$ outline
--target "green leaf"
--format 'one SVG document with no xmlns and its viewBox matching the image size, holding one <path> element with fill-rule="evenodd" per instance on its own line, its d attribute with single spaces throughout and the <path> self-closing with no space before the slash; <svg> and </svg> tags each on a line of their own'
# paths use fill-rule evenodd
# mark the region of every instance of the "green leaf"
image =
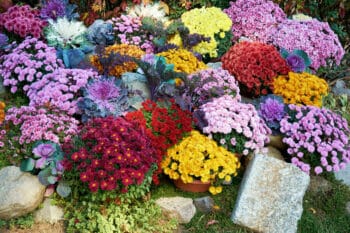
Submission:
<svg viewBox="0 0 350 233">
<path fill-rule="evenodd" d="M 59 182 L 59 183 L 56 190 L 59 195 L 64 198 L 68 197 L 71 192 L 71 189 L 69 185 L 65 182 Z"/>
<path fill-rule="evenodd" d="M 293 53 L 294 54 L 299 56 L 303 58 L 304 59 L 305 65 L 306 67 L 310 66 L 312 62 L 311 61 L 307 53 L 306 53 L 302 50 L 294 50 Z"/>
<path fill-rule="evenodd" d="M 32 171 L 34 168 L 35 162 L 36 161 L 31 158 L 29 158 L 27 159 L 22 161 L 20 166 L 20 170 L 25 172 Z"/>
<path fill-rule="evenodd" d="M 281 56 L 285 59 L 288 57 L 289 53 L 287 50 L 282 48 L 280 52 Z"/>
<path fill-rule="evenodd" d="M 51 172 L 49 167 L 48 167 L 43 170 L 39 172 L 38 177 L 39 181 L 44 185 L 46 186 L 52 184 L 49 181 L 49 177 L 51 176 Z"/>
</svg>

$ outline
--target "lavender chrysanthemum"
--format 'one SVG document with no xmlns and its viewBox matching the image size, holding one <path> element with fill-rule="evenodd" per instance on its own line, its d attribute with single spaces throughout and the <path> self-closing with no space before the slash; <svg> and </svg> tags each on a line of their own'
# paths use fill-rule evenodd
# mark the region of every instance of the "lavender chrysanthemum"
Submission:
<svg viewBox="0 0 350 233">
<path fill-rule="evenodd" d="M 258 111 L 259 115 L 266 123 L 269 127 L 276 130 L 280 127 L 279 123 L 281 119 L 285 116 L 285 106 L 282 99 L 276 96 L 270 95 L 265 97 L 264 98 L 259 105 L 259 109 Z"/>
<path fill-rule="evenodd" d="M 65 15 L 66 7 L 66 3 L 62 0 L 49 0 L 43 6 L 40 13 L 41 18 L 46 19 L 51 19 L 55 20 L 60 17 L 64 17 Z"/>
</svg>

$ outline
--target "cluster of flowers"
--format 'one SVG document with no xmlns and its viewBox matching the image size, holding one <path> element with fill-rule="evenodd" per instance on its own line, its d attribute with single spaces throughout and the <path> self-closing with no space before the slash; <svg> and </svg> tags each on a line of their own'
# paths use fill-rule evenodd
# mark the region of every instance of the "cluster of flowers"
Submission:
<svg viewBox="0 0 350 233">
<path fill-rule="evenodd" d="M 288 107 L 291 112 L 290 116 L 286 116 L 281 122 L 281 132 L 285 135 L 283 141 L 288 147 L 287 151 L 292 157 L 292 163 L 299 167 L 306 173 L 319 174 L 325 170 L 328 172 L 335 171 L 335 172 L 345 168 L 346 164 L 350 162 L 350 149 L 349 138 L 350 132 L 347 121 L 339 115 L 326 109 L 322 109 L 312 106 L 303 106 L 289 105 Z"/>
<path fill-rule="evenodd" d="M 39 39 L 42 35 L 42 30 L 47 25 L 45 21 L 41 20 L 39 10 L 33 9 L 28 5 L 23 6 L 14 6 L 10 8 L 4 13 L 0 14 L 0 29 L 4 29 L 7 31 L 24 38 L 28 36 L 32 36 Z"/>
<path fill-rule="evenodd" d="M 56 51 L 53 47 L 48 47 L 45 43 L 35 38 L 27 37 L 24 41 L 12 50 L 11 52 L 0 57 L 0 74 L 3 78 L 3 85 L 11 87 L 11 92 L 16 93 L 19 88 L 25 92 L 29 89 L 29 85 L 34 82 L 42 78 L 42 76 L 46 74 L 51 73 L 58 68 L 63 66 L 62 61 L 57 59 L 56 55 Z"/>
<path fill-rule="evenodd" d="M 198 107 L 203 104 L 223 95 L 230 95 L 234 96 L 237 101 L 241 101 L 241 97 L 239 93 L 239 88 L 236 80 L 228 71 L 221 68 L 215 69 L 209 68 L 190 75 L 188 77 L 189 85 L 195 89 L 189 88 L 185 91 L 184 96 L 191 96 L 191 101 L 194 102 L 194 106 Z"/>
<path fill-rule="evenodd" d="M 174 64 L 174 71 L 179 72 L 183 72 L 187 74 L 190 74 L 204 69 L 208 67 L 203 62 L 198 60 L 194 55 L 194 54 L 189 51 L 185 49 L 171 49 L 157 54 L 157 56 L 161 56 L 165 57 L 167 63 L 170 64 Z"/>
<path fill-rule="evenodd" d="M 230 8 L 223 10 L 231 19 L 233 23 L 232 28 L 232 32 L 236 41 L 242 37 L 246 37 L 255 41 L 268 42 L 270 35 L 269 30 L 285 20 L 287 16 L 279 6 L 271 1 L 263 0 L 238 0 L 230 3 Z"/>
<path fill-rule="evenodd" d="M 150 140 L 144 131 L 139 129 L 136 125 L 127 121 L 123 118 L 115 118 L 110 116 L 105 118 L 95 118 L 83 127 L 80 137 L 83 144 L 77 151 L 71 154 L 69 160 L 64 162 L 64 166 L 67 171 L 74 170 L 80 174 L 80 180 L 88 185 L 91 192 L 97 192 L 99 189 L 104 190 L 115 190 L 123 193 L 127 192 L 129 187 L 133 185 L 141 185 L 147 176 L 151 175 L 157 160 L 155 150 L 152 146 Z"/>
<path fill-rule="evenodd" d="M 41 79 L 31 84 L 27 94 L 30 100 L 30 106 L 44 106 L 48 104 L 55 109 L 63 111 L 71 115 L 78 113 L 78 106 L 77 106 L 79 90 L 87 84 L 89 79 L 93 79 L 97 77 L 97 73 L 90 70 L 57 68 L 54 72 L 43 76 Z"/>
<path fill-rule="evenodd" d="M 113 29 L 118 42 L 122 44 L 126 44 L 139 46 L 143 50 L 147 53 L 153 53 L 154 48 L 152 43 L 153 37 L 152 35 L 147 35 L 147 33 L 142 30 L 142 19 L 139 17 L 133 17 L 129 15 L 120 15 L 122 16 L 113 18 L 108 21 L 113 24 Z"/>
<path fill-rule="evenodd" d="M 186 134 L 192 130 L 192 125 L 193 121 L 190 112 L 182 110 L 172 99 L 171 101 L 171 105 L 167 107 L 165 102 L 158 102 L 158 104 L 150 100 L 146 100 L 142 105 L 143 106 L 140 110 L 132 112 L 127 113 L 125 117 L 128 121 L 135 122 L 138 126 L 144 128 L 146 131 L 149 138 L 150 136 L 153 146 L 157 149 L 158 169 L 159 169 L 157 175 L 161 172 L 161 162 L 166 153 L 166 150 L 180 141 Z M 158 180 L 156 176 L 154 176 L 155 183 L 158 183 Z"/>
<path fill-rule="evenodd" d="M 287 74 L 290 70 L 285 60 L 281 56 L 274 46 L 265 44 L 258 42 L 251 42 L 243 41 L 231 47 L 229 51 L 221 58 L 223 64 L 223 68 L 229 71 L 237 80 L 239 82 L 242 94 L 254 96 L 265 95 L 269 93 L 273 90 L 273 82 L 275 77 L 281 74 Z"/>
<path fill-rule="evenodd" d="M 288 75 L 282 75 L 277 77 L 274 82 L 274 94 L 279 95 L 283 97 L 285 103 L 292 104 L 296 104 L 311 105 L 321 107 L 322 103 L 322 97 L 328 95 L 328 86 L 327 82 L 323 79 L 309 73 L 304 72 L 300 73 L 289 72 Z"/>
<path fill-rule="evenodd" d="M 122 56 L 126 56 L 135 58 L 140 59 L 144 54 L 143 50 L 141 50 L 138 46 L 134 45 L 122 44 L 117 44 L 110 46 L 106 47 L 104 56 L 106 57 L 118 54 Z M 112 67 L 110 67 L 108 74 L 109 75 L 117 77 L 121 76 L 123 73 L 132 71 L 136 69 L 137 68 L 137 64 L 135 62 L 131 61 L 124 61 L 126 62 L 121 61 L 120 64 L 118 64 Z M 105 68 L 102 63 L 100 57 L 96 55 L 94 55 L 90 57 L 90 62 L 100 71 L 98 72 L 103 72 L 104 68 Z"/>
<path fill-rule="evenodd" d="M 181 16 L 181 20 L 184 24 L 189 30 L 191 34 L 196 33 L 210 38 L 210 42 L 202 42 L 197 45 L 192 50 L 203 55 L 209 55 L 209 57 L 214 58 L 218 57 L 218 53 L 217 49 L 221 39 L 225 38 L 226 33 L 230 31 L 232 25 L 232 21 L 230 19 L 226 14 L 222 12 L 220 8 L 215 7 L 204 8 L 196 8 L 186 12 Z"/>
<path fill-rule="evenodd" d="M 271 39 L 273 44 L 280 48 L 283 48 L 289 51 L 296 49 L 302 50 L 306 52 L 312 61 L 311 68 L 316 70 L 320 67 L 330 65 L 326 62 L 332 61 L 339 65 L 341 60 L 345 53 L 344 49 L 341 44 L 337 36 L 331 29 L 328 23 L 319 21 L 316 19 L 299 21 L 287 19 L 275 29 L 271 31 Z"/>
<path fill-rule="evenodd" d="M 268 135 L 271 134 L 271 130 L 266 125 L 264 121 L 259 117 L 258 113 L 253 105 L 241 103 L 237 101 L 230 95 L 224 95 L 224 96 L 217 98 L 212 101 L 205 104 L 200 107 L 200 111 L 204 112 L 204 117 L 208 124 L 203 128 L 203 132 L 207 134 L 230 151 L 246 155 L 250 152 L 258 153 L 262 150 L 265 144 L 269 141 Z"/>
<path fill-rule="evenodd" d="M 222 147 L 218 146 L 216 142 L 201 134 L 200 132 L 193 130 L 190 135 L 186 137 L 179 143 L 167 150 L 167 155 L 162 163 L 162 167 L 166 175 L 175 180 L 180 179 L 185 183 L 191 183 L 196 179 L 205 182 L 211 181 L 211 186 L 208 190 L 213 194 L 221 193 L 222 189 L 222 185 L 215 185 L 215 183 L 221 184 L 221 181 L 231 182 L 231 176 L 237 176 L 237 170 L 240 166 L 239 160 L 234 154 Z"/>
<path fill-rule="evenodd" d="M 280 127 L 280 122 L 282 119 L 286 114 L 286 105 L 285 105 L 282 97 L 274 95 L 266 95 L 268 96 L 264 96 L 259 99 L 259 104 L 257 107 L 259 116 L 263 119 L 269 128 L 273 130 L 278 132 L 278 131 Z"/>
<path fill-rule="evenodd" d="M 19 108 L 14 107 L 9 109 L 5 118 L 5 124 L 12 124 L 15 128 L 15 126 L 20 125 L 21 136 L 18 138 L 11 138 L 8 140 L 15 140 L 19 142 L 19 144 L 29 144 L 41 140 L 45 140 L 54 142 L 60 144 L 70 140 L 72 137 L 78 133 L 78 126 L 79 122 L 75 118 L 59 113 L 50 113 L 47 109 L 43 108 L 39 108 L 30 106 L 23 106 Z"/>
</svg>

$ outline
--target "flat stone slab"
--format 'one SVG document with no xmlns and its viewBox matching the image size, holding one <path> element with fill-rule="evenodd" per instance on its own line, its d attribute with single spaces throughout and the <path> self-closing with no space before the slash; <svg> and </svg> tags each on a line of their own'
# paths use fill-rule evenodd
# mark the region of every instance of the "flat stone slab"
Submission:
<svg viewBox="0 0 350 233">
<path fill-rule="evenodd" d="M 295 233 L 297 230 L 297 225 L 298 221 L 301 217 L 303 210 L 302 204 L 304 195 L 310 181 L 310 177 L 298 168 L 291 164 L 285 162 L 265 155 L 256 154 L 248 166 L 241 184 L 236 203 L 231 218 L 233 222 L 251 229 L 257 232 L 272 233 Z"/>
<path fill-rule="evenodd" d="M 340 180 L 345 184 L 350 187 L 350 164 L 347 164 L 346 168 L 342 170 L 338 171 L 340 172 L 335 172 L 335 176 L 337 180 Z"/>
</svg>

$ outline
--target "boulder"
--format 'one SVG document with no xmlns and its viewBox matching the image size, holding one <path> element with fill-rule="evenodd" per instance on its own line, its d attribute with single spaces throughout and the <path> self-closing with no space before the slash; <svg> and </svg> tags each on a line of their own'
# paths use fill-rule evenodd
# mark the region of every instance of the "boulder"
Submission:
<svg viewBox="0 0 350 233">
<path fill-rule="evenodd" d="M 336 179 L 341 181 L 349 187 L 350 187 L 350 164 L 347 164 L 346 168 L 345 166 L 345 169 L 338 171 L 340 172 L 335 172 L 335 175 Z"/>
<path fill-rule="evenodd" d="M 285 162 L 265 155 L 256 154 L 248 166 L 241 184 L 235 206 L 232 215 L 232 219 L 234 223 L 244 226 L 258 232 L 271 233 L 295 233 L 297 230 L 297 224 L 302 214 L 303 210 L 302 204 L 304 195 L 310 181 L 310 177 L 298 168 L 291 164 Z"/>
<path fill-rule="evenodd" d="M 32 175 L 28 173 L 21 172 L 19 168 L 14 166 L 8 166 L 0 170 L 0 219 L 9 219 L 21 216 L 31 212 L 37 208 L 42 202 L 45 190 L 45 186 L 40 183 L 37 177 Z"/>
<path fill-rule="evenodd" d="M 43 204 L 43 208 L 42 208 L 38 210 L 34 213 L 35 222 L 46 222 L 51 224 L 59 222 L 61 220 L 63 220 L 64 214 L 63 209 L 57 206 L 51 204 L 51 199 L 46 199 Z"/>
<path fill-rule="evenodd" d="M 282 161 L 284 161 L 284 158 L 279 150 L 274 147 L 270 146 L 268 146 L 266 147 L 267 151 L 268 152 L 262 154 L 269 156 L 270 157 L 272 157 L 278 159 Z"/>
<path fill-rule="evenodd" d="M 189 223 L 195 214 L 196 213 L 196 209 L 191 198 L 177 197 L 170 197 L 166 198 L 160 198 L 156 200 L 156 204 L 160 206 L 164 213 L 169 215 L 169 217 L 177 219 L 179 223 Z"/>
<path fill-rule="evenodd" d="M 209 196 L 205 196 L 207 197 L 203 197 L 194 199 L 194 204 L 197 210 L 204 213 L 208 213 L 212 211 L 214 206 L 214 199 Z"/>
</svg>

